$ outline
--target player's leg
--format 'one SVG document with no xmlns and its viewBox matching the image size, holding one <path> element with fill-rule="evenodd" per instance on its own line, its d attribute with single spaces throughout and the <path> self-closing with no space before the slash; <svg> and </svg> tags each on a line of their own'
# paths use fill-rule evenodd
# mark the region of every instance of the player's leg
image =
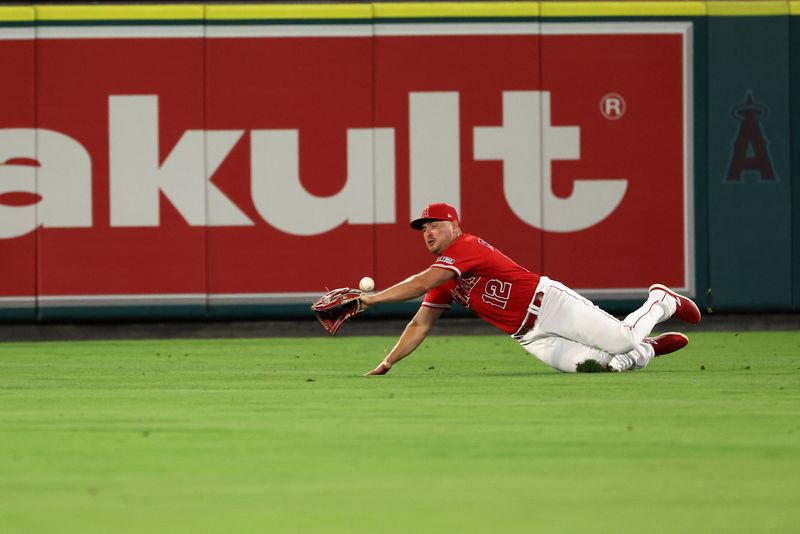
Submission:
<svg viewBox="0 0 800 534">
<path fill-rule="evenodd" d="M 692 300 L 677 293 L 662 284 L 653 284 L 649 289 L 649 299 L 655 298 L 666 304 L 679 319 L 691 324 L 696 324 L 700 322 L 701 318 L 701 314 L 699 308 Z"/>
<path fill-rule="evenodd" d="M 547 365 L 564 372 L 578 372 L 582 368 L 593 371 L 624 371 L 641 369 L 648 365 L 655 355 L 655 351 L 652 344 L 646 341 L 641 343 L 633 350 L 624 354 L 617 355 L 573 341 L 555 336 L 543 335 L 537 336 L 533 331 L 519 341 L 521 346 L 528 352 Z M 587 365 L 587 362 L 594 362 L 594 365 Z"/>
<path fill-rule="evenodd" d="M 614 355 L 608 365 L 611 370 L 617 371 L 634 370 L 643 368 L 654 358 L 675 352 L 685 347 L 689 342 L 688 337 L 683 334 L 676 332 L 668 332 L 653 338 L 647 338 L 635 350 L 625 354 Z"/>
<path fill-rule="evenodd" d="M 614 356 L 607 352 L 560 337 L 544 335 L 536 337 L 531 332 L 518 342 L 528 352 L 547 365 L 563 372 L 576 372 L 578 365 L 588 360 L 593 360 L 606 369 Z"/>
<path fill-rule="evenodd" d="M 560 283 L 548 279 L 543 288 L 544 295 L 535 328 L 541 334 L 553 335 L 571 340 L 590 347 L 596 347 L 613 354 L 623 354 L 636 350 L 656 324 L 670 317 L 675 310 L 675 301 L 663 298 L 663 292 L 652 292 L 646 302 L 622 321 L 606 312 L 581 295 Z"/>
</svg>

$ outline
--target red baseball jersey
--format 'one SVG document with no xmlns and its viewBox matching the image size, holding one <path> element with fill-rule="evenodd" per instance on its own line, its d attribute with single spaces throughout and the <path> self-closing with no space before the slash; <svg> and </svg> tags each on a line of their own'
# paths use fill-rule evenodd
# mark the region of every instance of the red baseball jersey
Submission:
<svg viewBox="0 0 800 534">
<path fill-rule="evenodd" d="M 462 234 L 433 262 L 432 267 L 453 270 L 458 276 L 429 291 L 421 305 L 437 308 L 449 309 L 453 299 L 471 310 L 478 316 L 510 334 L 515 334 L 525 317 L 539 280 L 539 275 L 522 267 L 484 240 L 474 235 Z"/>
</svg>

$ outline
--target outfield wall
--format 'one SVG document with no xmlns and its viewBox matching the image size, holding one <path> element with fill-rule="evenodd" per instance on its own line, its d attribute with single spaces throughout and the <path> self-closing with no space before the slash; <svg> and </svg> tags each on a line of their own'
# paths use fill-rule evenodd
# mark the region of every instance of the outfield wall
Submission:
<svg viewBox="0 0 800 534">
<path fill-rule="evenodd" d="M 249 5 L 36 6 L 0 8 L 0 67 L 5 74 L 0 97 L 0 320 L 299 316 L 324 288 L 351 285 L 370 274 L 382 288 L 426 267 L 432 259 L 408 224 L 428 202 L 445 200 L 459 207 L 465 229 L 482 236 L 528 267 L 561 280 L 615 310 L 629 309 L 656 280 L 695 296 L 702 305 L 717 310 L 799 310 L 800 301 L 800 187 L 798 173 L 800 114 L 800 77 L 800 2 L 568 2 Z M 398 304 L 383 313 L 406 312 L 413 306 Z"/>
</svg>

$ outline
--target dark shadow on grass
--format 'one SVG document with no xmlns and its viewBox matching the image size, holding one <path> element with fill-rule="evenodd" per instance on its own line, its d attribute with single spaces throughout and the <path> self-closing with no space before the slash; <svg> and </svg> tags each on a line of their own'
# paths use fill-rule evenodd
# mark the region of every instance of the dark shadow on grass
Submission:
<svg viewBox="0 0 800 534">
<path fill-rule="evenodd" d="M 567 374 L 553 371 L 554 370 L 539 370 L 537 371 L 523 371 L 501 372 L 488 372 L 476 373 L 476 376 L 503 377 L 512 377 L 535 376 L 557 376 Z"/>
</svg>

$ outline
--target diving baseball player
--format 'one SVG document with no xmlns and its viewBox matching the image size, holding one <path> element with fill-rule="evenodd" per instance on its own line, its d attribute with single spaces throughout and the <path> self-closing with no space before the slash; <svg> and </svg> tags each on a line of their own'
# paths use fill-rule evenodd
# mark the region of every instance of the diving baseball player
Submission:
<svg viewBox="0 0 800 534">
<path fill-rule="evenodd" d="M 453 301 L 459 302 L 482 318 L 514 337 L 524 349 L 551 367 L 566 372 L 594 369 L 621 371 L 645 368 L 653 358 L 679 350 L 688 344 L 688 337 L 671 331 L 654 338 L 647 337 L 655 325 L 675 315 L 688 323 L 698 323 L 702 317 L 695 303 L 660 284 L 651 285 L 648 298 L 642 306 L 621 321 L 596 306 L 590 301 L 559 282 L 525 269 L 480 237 L 462 232 L 456 209 L 445 203 L 434 203 L 426 207 L 419 218 L 413 220 L 410 227 L 420 230 L 428 250 L 437 257 L 429 268 L 381 292 L 359 295 L 359 311 L 380 303 L 404 301 L 425 295 L 421 306 L 385 359 L 369 375 L 384 375 L 399 361 L 415 350 L 425 338 L 434 324 Z"/>
</svg>

